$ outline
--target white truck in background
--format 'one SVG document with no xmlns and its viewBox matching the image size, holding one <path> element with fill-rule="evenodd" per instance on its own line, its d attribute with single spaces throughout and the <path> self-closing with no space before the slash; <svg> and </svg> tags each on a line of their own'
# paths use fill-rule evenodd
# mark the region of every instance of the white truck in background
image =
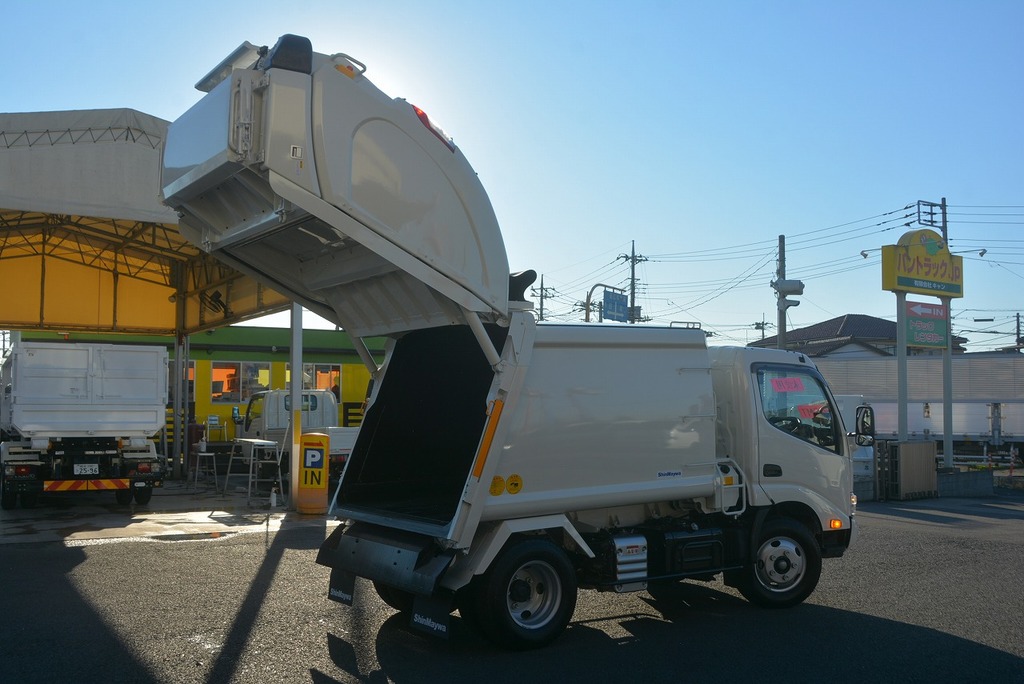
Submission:
<svg viewBox="0 0 1024 684">
<path fill-rule="evenodd" d="M 580 588 L 614 592 L 647 591 L 660 601 L 680 600 L 672 587 L 684 580 L 723 579 L 755 604 L 781 608 L 802 602 L 816 587 L 824 558 L 841 556 L 856 536 L 851 452 L 836 403 L 810 358 L 796 353 L 750 348 L 708 348 L 701 330 L 636 326 L 538 325 L 524 296 L 535 274 L 510 274 L 502 236 L 486 193 L 458 147 L 421 109 L 378 91 L 354 57 L 314 53 L 306 38 L 286 35 L 269 51 L 245 43 L 198 84 L 209 94 L 170 126 L 164 158 L 164 201 L 178 211 L 184 237 L 341 326 L 356 340 L 379 334 L 391 338 L 379 368 L 364 347 L 360 354 L 374 377 L 373 390 L 336 498 L 341 524 L 322 545 L 316 562 L 331 568 L 329 598 L 351 605 L 357 578 L 370 581 L 383 602 L 409 614 L 413 628 L 446 636 L 453 609 L 495 643 L 514 648 L 538 647 L 554 640 L 570 621 Z M 860 442 L 870 441 L 871 408 L 858 410 Z"/>
<path fill-rule="evenodd" d="M 328 390 L 303 390 L 300 423 L 302 433 L 325 433 L 329 439 L 329 477 L 333 482 L 339 478 L 354 444 L 359 427 L 339 427 L 339 413 L 336 395 Z M 263 390 L 253 394 L 248 403 L 245 412 L 236 422 L 236 437 L 275 441 L 284 454 L 289 453 L 291 444 L 286 442 L 291 410 L 291 390 Z M 286 456 L 282 456 L 282 472 L 288 472 Z"/>
<path fill-rule="evenodd" d="M 14 509 L 19 499 L 23 508 L 33 507 L 40 495 L 60 492 L 113 491 L 118 503 L 149 503 L 154 487 L 161 487 L 166 471 L 151 438 L 164 426 L 167 400 L 167 351 L 161 347 L 102 344 L 29 342 L 15 339 L 0 371 L 0 482 L 2 509 Z"/>
</svg>

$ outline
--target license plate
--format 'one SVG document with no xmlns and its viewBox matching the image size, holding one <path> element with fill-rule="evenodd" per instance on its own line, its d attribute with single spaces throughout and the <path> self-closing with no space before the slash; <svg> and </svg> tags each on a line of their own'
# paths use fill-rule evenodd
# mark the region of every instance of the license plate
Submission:
<svg viewBox="0 0 1024 684">
<path fill-rule="evenodd" d="M 73 469 L 74 475 L 99 475 L 99 464 L 74 464 Z"/>
</svg>

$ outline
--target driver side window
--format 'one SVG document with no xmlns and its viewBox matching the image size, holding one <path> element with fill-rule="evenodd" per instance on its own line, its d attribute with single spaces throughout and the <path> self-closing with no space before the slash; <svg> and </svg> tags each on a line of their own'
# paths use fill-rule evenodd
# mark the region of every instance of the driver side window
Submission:
<svg viewBox="0 0 1024 684">
<path fill-rule="evenodd" d="M 838 453 L 840 441 L 837 423 L 833 420 L 834 412 L 820 379 L 815 375 L 797 368 L 764 367 L 757 371 L 757 379 L 763 413 L 768 422 L 776 429 L 808 442 Z"/>
</svg>

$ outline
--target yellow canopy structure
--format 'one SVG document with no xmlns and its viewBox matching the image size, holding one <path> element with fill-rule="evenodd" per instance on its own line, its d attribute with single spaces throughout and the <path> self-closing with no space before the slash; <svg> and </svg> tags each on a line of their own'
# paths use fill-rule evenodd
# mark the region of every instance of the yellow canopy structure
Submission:
<svg viewBox="0 0 1024 684">
<path fill-rule="evenodd" d="M 225 266 L 179 236 L 176 215 L 160 201 L 160 169 L 167 122 L 132 109 L 108 109 L 75 111 L 0 114 L 0 328 L 187 335 L 289 308 L 290 300 L 232 268 Z"/>
</svg>

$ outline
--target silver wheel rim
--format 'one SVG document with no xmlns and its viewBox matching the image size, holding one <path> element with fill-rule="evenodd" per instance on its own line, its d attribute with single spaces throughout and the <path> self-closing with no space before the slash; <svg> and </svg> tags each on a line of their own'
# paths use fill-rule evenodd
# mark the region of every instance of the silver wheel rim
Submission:
<svg viewBox="0 0 1024 684">
<path fill-rule="evenodd" d="M 509 581 L 506 594 L 506 605 L 509 616 L 519 626 L 526 629 L 536 629 L 542 627 L 551 621 L 556 614 L 561 603 L 562 595 L 562 587 L 558 574 L 550 564 L 540 561 L 533 561 L 524 564 L 518 568 Z"/>
<path fill-rule="evenodd" d="M 796 542 L 790 538 L 777 536 L 766 540 L 758 550 L 756 557 L 756 564 L 755 571 L 757 579 L 762 586 L 772 592 L 786 592 L 799 584 L 805 574 L 806 568 L 806 563 L 802 547 Z"/>
</svg>

